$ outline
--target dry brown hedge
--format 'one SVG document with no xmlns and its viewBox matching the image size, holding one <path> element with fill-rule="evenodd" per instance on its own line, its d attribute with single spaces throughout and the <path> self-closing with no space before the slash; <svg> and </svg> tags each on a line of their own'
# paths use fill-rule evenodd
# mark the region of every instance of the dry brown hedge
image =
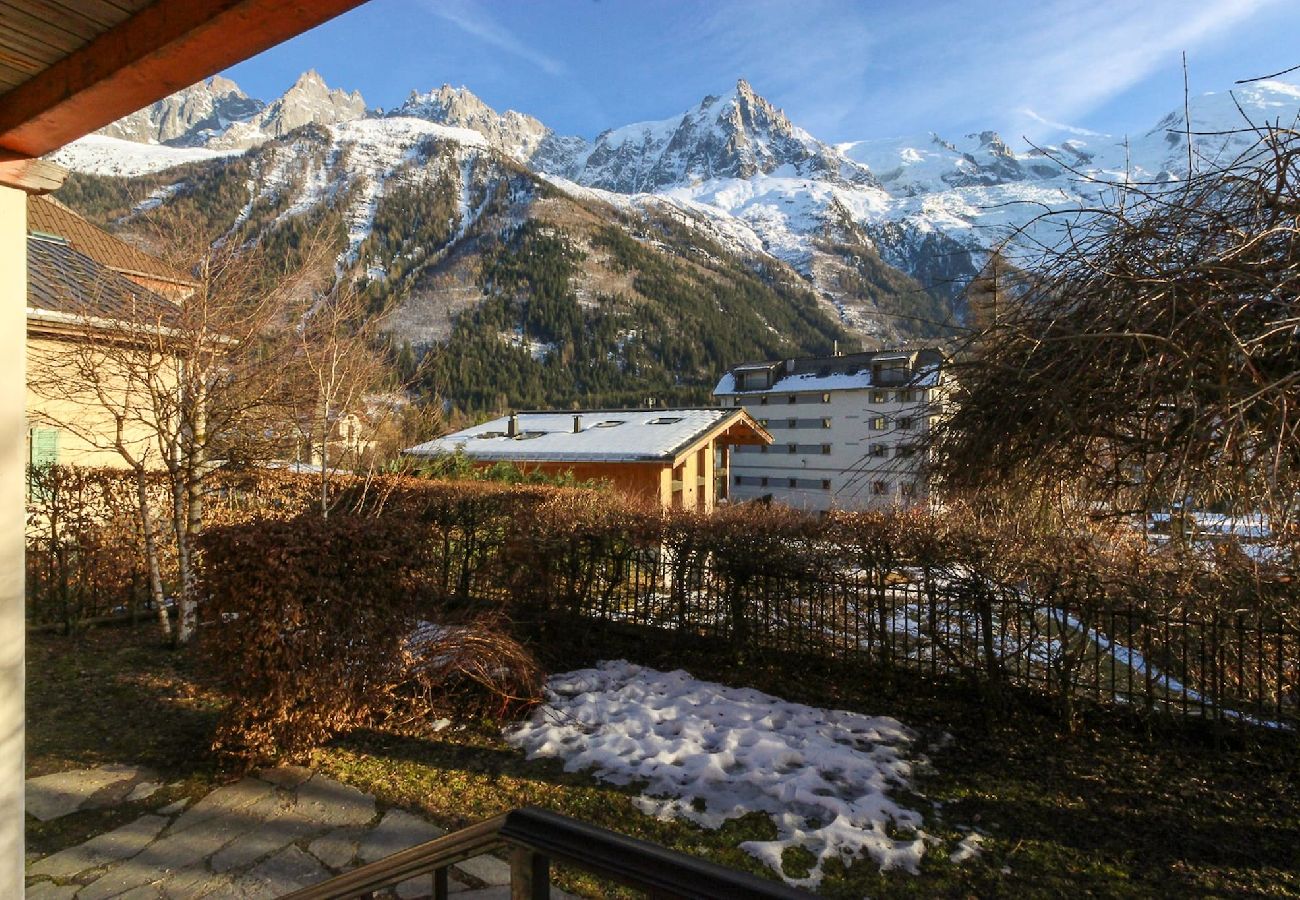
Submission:
<svg viewBox="0 0 1300 900">
<path fill-rule="evenodd" d="M 775 649 L 969 676 L 996 701 L 1002 685 L 1026 669 L 992 640 L 1044 627 L 1044 613 L 1117 636 L 1186 681 L 1219 676 L 1168 642 L 1210 633 L 1196 623 L 1246 615 L 1296 628 L 1295 563 L 1259 567 L 1228 541 L 1213 557 L 1177 541 L 1155 551 L 1125 524 L 1076 516 L 1047 526 L 1002 510 L 951 503 L 942 511 L 835 513 L 823 518 L 754 505 L 723 507 L 710 516 L 645 507 L 615 494 L 587 489 L 391 477 L 334 479 L 328 519 L 321 519 L 313 477 L 260 472 L 222 473 L 207 502 L 210 525 L 199 545 L 203 595 L 201 645 L 230 701 L 216 740 L 221 750 L 247 763 L 304 754 L 334 733 L 365 723 L 410 724 L 433 714 L 508 715 L 537 698 L 542 675 L 527 644 L 562 662 L 567 649 L 598 653 L 604 625 L 648 625 L 647 640 L 702 639 L 741 662 Z M 1037 675 L 1065 700 L 1086 686 L 1089 641 L 1063 647 Z M 1286 695 L 1280 669 L 1254 670 L 1261 654 L 1217 643 L 1209 661 L 1239 659 L 1237 674 L 1258 694 Z M 896 619 L 910 603 L 928 612 L 915 634 L 900 632 Z"/>
</svg>

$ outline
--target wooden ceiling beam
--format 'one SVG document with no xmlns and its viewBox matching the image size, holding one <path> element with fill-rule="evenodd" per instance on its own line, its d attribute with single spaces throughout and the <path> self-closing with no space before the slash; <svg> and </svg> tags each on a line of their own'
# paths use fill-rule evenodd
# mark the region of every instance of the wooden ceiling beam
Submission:
<svg viewBox="0 0 1300 900">
<path fill-rule="evenodd" d="M 14 155 L 37 157 L 359 5 L 365 0 L 159 0 L 4 94 L 0 94 L 0 148 Z"/>
<path fill-rule="evenodd" d="M 54 163 L 38 159 L 27 159 L 7 160 L 0 157 L 0 186 L 15 188 L 30 194 L 44 194 L 60 189 L 68 172 Z"/>
</svg>

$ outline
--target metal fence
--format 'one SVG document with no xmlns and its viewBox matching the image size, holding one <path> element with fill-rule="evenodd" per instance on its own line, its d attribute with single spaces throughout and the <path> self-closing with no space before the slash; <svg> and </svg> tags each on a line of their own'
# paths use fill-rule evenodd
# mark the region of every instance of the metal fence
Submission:
<svg viewBox="0 0 1300 900">
<path fill-rule="evenodd" d="M 685 560 L 651 548 L 575 566 L 570 576 L 550 580 L 530 572 L 531 595 L 546 608 L 594 621 L 639 626 L 670 642 L 679 637 L 703 638 L 735 650 L 769 650 L 850 662 L 864 662 L 934 678 L 958 676 L 989 686 L 1020 686 L 1068 701 L 1081 697 L 1158 712 L 1236 721 L 1292 731 L 1300 724 L 1300 628 L 1273 613 L 1243 611 L 1203 615 L 1170 615 L 1153 606 L 1069 605 L 1038 600 L 1019 588 L 940 576 L 932 571 L 902 567 L 885 575 L 847 572 L 837 576 L 729 571 L 705 554 Z"/>
</svg>

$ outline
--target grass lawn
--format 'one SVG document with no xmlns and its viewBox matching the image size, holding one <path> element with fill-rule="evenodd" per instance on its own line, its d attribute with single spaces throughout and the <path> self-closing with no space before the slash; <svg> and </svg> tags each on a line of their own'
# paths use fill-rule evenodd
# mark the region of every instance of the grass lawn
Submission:
<svg viewBox="0 0 1300 900">
<path fill-rule="evenodd" d="M 920 747 L 943 742 L 931 756 L 933 768 L 914 781 L 922 797 L 899 798 L 928 817 L 925 830 L 944 842 L 927 854 L 920 875 L 878 872 L 869 862 L 829 873 L 821 892 L 827 896 L 1112 896 L 1231 895 L 1300 896 L 1300 746 L 1295 737 L 1234 730 L 1215 738 L 1194 728 L 1145 724 L 1114 713 L 1087 711 L 1078 735 L 1066 736 L 1049 710 L 1028 702 L 990 725 L 973 697 L 958 691 L 891 690 L 861 674 L 803 666 L 796 680 L 786 671 L 749 667 L 743 683 L 798 702 L 894 716 L 921 733 Z M 150 799 L 113 810 L 79 813 L 49 824 L 27 820 L 30 849 L 49 853 L 181 796 L 196 796 L 223 779 L 206 750 L 218 703 L 196 680 L 189 656 L 159 647 L 151 631 L 111 628 L 72 637 L 31 635 L 28 644 L 28 768 L 31 775 L 111 761 L 150 765 L 178 784 Z M 735 845 L 743 840 L 776 836 L 770 820 L 752 815 L 713 831 L 650 819 L 632 807 L 635 790 L 602 784 L 583 774 L 565 773 L 555 761 L 528 762 L 500 739 L 500 722 L 433 733 L 369 731 L 350 734 L 317 753 L 315 766 L 377 795 L 381 803 L 416 809 L 452 829 L 522 804 L 541 805 L 631 835 L 762 874 L 766 870 Z M 685 667 L 700 677 L 740 684 L 732 667 L 703 659 L 647 660 L 642 663 Z M 972 826 L 986 834 L 983 854 L 956 866 L 947 855 L 962 833 L 957 826 Z M 561 882 L 590 896 L 608 895 L 603 886 L 570 874 Z M 564 668 L 589 664 L 591 659 L 569 660 Z M 793 872 L 800 862 L 790 853 L 786 863 Z"/>
</svg>

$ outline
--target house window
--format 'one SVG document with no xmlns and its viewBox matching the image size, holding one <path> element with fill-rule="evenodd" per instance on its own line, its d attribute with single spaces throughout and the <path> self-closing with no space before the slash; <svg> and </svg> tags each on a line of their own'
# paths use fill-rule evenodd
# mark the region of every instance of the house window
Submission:
<svg viewBox="0 0 1300 900">
<path fill-rule="evenodd" d="M 875 416 L 870 418 L 870 429 L 878 431 L 884 431 L 888 427 L 886 419 L 884 416 Z"/>
<path fill-rule="evenodd" d="M 769 398 L 766 396 L 760 397 L 760 405 L 767 405 Z"/>
<path fill-rule="evenodd" d="M 823 429 L 830 429 L 832 426 L 832 418 L 823 418 L 821 421 L 821 425 Z"/>
<path fill-rule="evenodd" d="M 916 496 L 916 487 L 915 483 L 909 482 L 902 482 L 899 486 L 901 496 L 910 498 Z"/>
<path fill-rule="evenodd" d="M 909 458 L 913 456 L 915 452 L 915 448 L 911 445 L 907 444 L 896 446 L 895 453 L 895 457 L 905 458 Z"/>
<path fill-rule="evenodd" d="M 768 427 L 769 420 L 765 418 L 759 420 L 759 424 L 764 428 Z"/>
<path fill-rule="evenodd" d="M 736 396 L 733 400 L 733 406 L 738 407 L 742 406 L 742 399 Z"/>
<path fill-rule="evenodd" d="M 897 392 L 897 398 L 899 402 L 909 402 L 907 403 L 915 402 L 916 396 L 915 397 L 916 392 L 913 390 L 902 390 Z"/>
<path fill-rule="evenodd" d="M 46 428 L 38 427 L 30 430 L 30 461 L 33 466 L 44 466 L 57 465 L 59 461 L 59 430 L 55 428 Z"/>
<path fill-rule="evenodd" d="M 798 427 L 798 420 L 794 418 L 787 419 L 787 428 L 794 429 Z"/>
<path fill-rule="evenodd" d="M 790 395 L 788 398 L 788 404 L 797 404 L 797 399 L 796 395 Z"/>
<path fill-rule="evenodd" d="M 798 451 L 797 444 L 791 443 L 786 445 L 787 447 L 787 453 L 792 454 L 796 454 Z"/>
<path fill-rule="evenodd" d="M 821 455 L 827 455 L 831 454 L 832 450 L 832 445 L 827 443 L 821 445 Z"/>
<path fill-rule="evenodd" d="M 876 481 L 872 483 L 872 493 L 877 496 L 886 495 L 888 492 L 889 487 L 887 482 L 881 481 Z"/>
<path fill-rule="evenodd" d="M 763 476 L 760 480 L 760 486 L 767 487 L 769 480 L 767 476 Z"/>
<path fill-rule="evenodd" d="M 884 403 L 889 401 L 889 391 L 877 390 L 872 392 L 871 397 L 871 401 L 874 403 Z"/>
<path fill-rule="evenodd" d="M 825 404 L 830 402 L 831 396 L 829 393 L 821 393 L 821 402 Z"/>
<path fill-rule="evenodd" d="M 876 444 L 871 444 L 869 448 L 869 454 L 874 457 L 887 457 L 888 449 L 887 445 L 878 443 Z"/>
<path fill-rule="evenodd" d="M 822 490 L 830 490 L 831 486 L 831 483 L 829 479 L 823 479 L 821 483 Z"/>
<path fill-rule="evenodd" d="M 899 358 L 877 362 L 873 364 L 873 381 L 879 384 L 898 384 L 906 381 L 908 377 L 908 362 L 906 358 Z"/>
<path fill-rule="evenodd" d="M 32 467 L 50 467 L 59 463 L 59 430 L 54 428 L 32 428 L 29 433 L 29 457 Z M 38 501 L 48 500 L 47 486 L 29 477 L 27 487 L 28 496 Z"/>
<path fill-rule="evenodd" d="M 914 426 L 914 420 L 910 417 L 900 417 L 897 421 L 897 428 L 900 430 L 912 430 Z"/>
<path fill-rule="evenodd" d="M 760 453 L 765 454 L 769 452 L 769 446 L 766 444 L 761 444 L 759 450 Z"/>
<path fill-rule="evenodd" d="M 735 485 L 743 485 L 743 476 L 737 475 L 735 477 Z"/>
</svg>

